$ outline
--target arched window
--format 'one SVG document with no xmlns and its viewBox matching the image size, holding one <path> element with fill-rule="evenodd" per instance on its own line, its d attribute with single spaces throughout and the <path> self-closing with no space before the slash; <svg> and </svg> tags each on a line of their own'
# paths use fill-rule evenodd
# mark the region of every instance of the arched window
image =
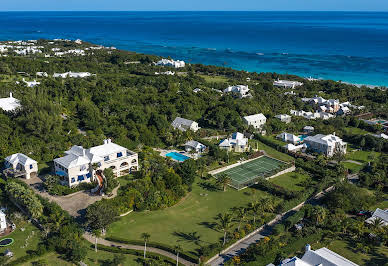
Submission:
<svg viewBox="0 0 388 266">
<path fill-rule="evenodd" d="M 117 168 L 114 166 L 110 166 L 110 169 L 115 170 Z"/>
<path fill-rule="evenodd" d="M 120 168 L 123 168 L 128 166 L 128 163 L 127 162 L 123 162 L 120 166 Z"/>
<path fill-rule="evenodd" d="M 138 160 L 134 159 L 130 162 L 133 164 L 137 162 L 137 161 Z"/>
</svg>

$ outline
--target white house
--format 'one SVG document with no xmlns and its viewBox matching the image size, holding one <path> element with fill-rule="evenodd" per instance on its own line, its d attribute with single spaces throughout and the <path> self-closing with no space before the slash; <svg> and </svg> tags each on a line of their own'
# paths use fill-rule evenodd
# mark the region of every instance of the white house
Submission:
<svg viewBox="0 0 388 266">
<path fill-rule="evenodd" d="M 172 123 L 173 128 L 177 129 L 182 131 L 191 130 L 195 132 L 199 130 L 200 128 L 197 122 L 179 117 L 176 117 Z"/>
<path fill-rule="evenodd" d="M 266 117 L 261 113 L 257 114 L 256 114 L 248 116 L 244 116 L 243 119 L 245 123 L 249 126 L 253 126 L 256 129 L 261 129 L 264 125 L 266 122 Z"/>
<path fill-rule="evenodd" d="M 280 121 L 286 123 L 290 123 L 291 121 L 291 116 L 286 114 L 279 114 L 281 115 L 277 115 L 274 117 L 280 120 Z"/>
<path fill-rule="evenodd" d="M 373 136 L 377 138 L 381 138 L 387 140 L 388 140 L 388 135 L 384 134 L 385 133 L 382 133 L 378 134 L 370 134 Z"/>
<path fill-rule="evenodd" d="M 316 152 L 321 153 L 329 157 L 333 156 L 336 152 L 340 152 L 344 154 L 346 153 L 347 143 L 333 133 L 328 135 L 318 134 L 314 136 L 310 136 L 304 139 L 304 143 L 306 144 L 309 149 L 311 149 Z"/>
<path fill-rule="evenodd" d="M 47 72 L 36 72 L 36 76 L 43 77 L 48 77 L 48 76 Z"/>
<path fill-rule="evenodd" d="M 244 152 L 249 150 L 249 147 L 248 138 L 245 137 L 244 134 L 238 132 L 234 133 L 233 133 L 231 138 L 228 138 L 221 141 L 218 148 L 230 151 L 240 152 Z"/>
<path fill-rule="evenodd" d="M 252 97 L 252 96 L 249 92 L 250 90 L 247 85 L 236 85 L 234 86 L 229 86 L 228 88 L 224 89 L 224 93 L 231 93 L 239 98 L 241 98 Z"/>
<path fill-rule="evenodd" d="M 90 77 L 92 74 L 88 72 L 66 72 L 64 73 L 54 73 L 53 76 L 55 78 L 68 78 L 66 77 L 75 78 L 83 78 Z"/>
<path fill-rule="evenodd" d="M 206 150 L 206 146 L 199 142 L 198 141 L 190 140 L 184 144 L 185 150 L 188 152 L 195 151 L 193 152 L 199 153 L 204 152 Z"/>
<path fill-rule="evenodd" d="M 301 82 L 295 81 L 281 80 L 277 79 L 279 80 L 273 82 L 273 85 L 277 87 L 287 88 L 291 88 L 294 89 L 296 87 L 301 86 L 304 84 Z"/>
<path fill-rule="evenodd" d="M 301 139 L 297 136 L 296 135 L 284 132 L 280 134 L 275 137 L 285 142 L 288 142 L 293 144 L 297 144 L 301 142 Z"/>
<path fill-rule="evenodd" d="M 154 64 L 161 66 L 170 66 L 176 68 L 180 68 L 185 67 L 185 63 L 184 61 L 176 60 L 178 61 L 166 59 L 162 59 L 157 62 Z"/>
<path fill-rule="evenodd" d="M 384 226 L 388 226 L 388 210 L 383 210 L 379 208 L 378 207 L 370 218 L 369 218 L 365 221 L 366 223 L 371 224 L 378 218 L 380 218 L 382 221 L 381 225 Z"/>
<path fill-rule="evenodd" d="M 21 107 L 20 101 L 18 99 L 14 98 L 12 92 L 10 93 L 10 97 L 6 98 L 0 98 L 0 108 L 8 112 L 13 111 L 20 107 Z"/>
<path fill-rule="evenodd" d="M 295 145 L 291 143 L 289 143 L 284 146 L 283 147 L 289 151 L 295 152 L 300 151 L 304 151 L 306 148 L 307 147 L 306 144 Z"/>
<path fill-rule="evenodd" d="M 41 84 L 40 83 L 40 82 L 35 81 L 37 80 L 30 81 L 26 81 L 23 77 L 23 82 L 26 83 L 26 86 L 31 88 L 36 86 Z"/>
<path fill-rule="evenodd" d="M 6 215 L 1 209 L 0 211 L 0 233 L 4 232 L 7 228 Z"/>
<path fill-rule="evenodd" d="M 60 158 L 54 159 L 54 166 L 56 174 L 62 177 L 62 181 L 71 187 L 72 186 L 77 185 L 82 182 L 90 182 L 94 180 L 94 174 L 93 165 L 97 164 L 98 168 L 95 170 L 103 170 L 107 168 L 111 168 L 116 176 L 124 175 L 138 170 L 138 154 L 112 142 L 110 139 L 105 139 L 103 145 L 97 146 L 85 150 L 82 146 L 74 146 L 69 150 L 65 152 L 65 156 Z"/>
<path fill-rule="evenodd" d="M 21 153 L 17 153 L 9 156 L 5 158 L 5 167 L 7 172 L 12 175 L 16 177 L 24 176 L 23 177 L 30 180 L 31 176 L 36 176 L 38 171 L 38 166 L 37 161 L 36 161 L 25 155 Z"/>
<path fill-rule="evenodd" d="M 313 251 L 308 243 L 305 248 L 305 253 L 301 259 L 294 257 L 290 259 L 283 260 L 280 264 L 280 266 L 358 266 L 358 265 L 349 260 L 330 250 L 324 247 L 317 250 Z"/>
<path fill-rule="evenodd" d="M 313 132 L 315 131 L 313 130 L 315 130 L 313 126 L 306 126 L 303 128 L 303 132 L 307 134 L 309 134 Z"/>
</svg>

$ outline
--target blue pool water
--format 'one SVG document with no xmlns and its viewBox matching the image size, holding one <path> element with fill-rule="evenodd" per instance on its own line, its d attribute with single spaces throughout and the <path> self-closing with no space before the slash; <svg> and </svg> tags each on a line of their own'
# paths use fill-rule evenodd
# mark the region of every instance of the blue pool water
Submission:
<svg viewBox="0 0 388 266">
<path fill-rule="evenodd" d="M 190 157 L 188 157 L 182 154 L 175 152 L 169 152 L 171 153 L 167 153 L 166 156 L 171 158 L 177 161 L 182 162 L 188 159 L 190 159 Z"/>
<path fill-rule="evenodd" d="M 0 40 L 38 39 L 42 38 L 49 39 L 59 38 L 80 39 L 100 44 L 138 52 L 167 56 L 193 63 L 199 63 L 231 67 L 236 69 L 260 72 L 277 72 L 357 83 L 379 85 L 388 85 L 388 12 L 0 12 Z"/>
<path fill-rule="evenodd" d="M 301 135 L 299 136 L 300 140 L 301 141 L 305 141 L 303 140 L 309 136 L 307 135 Z"/>
</svg>

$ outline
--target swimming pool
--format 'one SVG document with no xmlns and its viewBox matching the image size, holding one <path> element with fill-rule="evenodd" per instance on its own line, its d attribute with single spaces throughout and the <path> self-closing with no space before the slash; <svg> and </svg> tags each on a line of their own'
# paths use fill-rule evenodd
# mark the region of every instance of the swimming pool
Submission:
<svg viewBox="0 0 388 266">
<path fill-rule="evenodd" d="M 166 154 L 166 157 L 169 157 L 177 161 L 182 162 L 188 159 L 190 159 L 190 157 L 184 155 L 176 152 L 171 152 Z"/>
<path fill-rule="evenodd" d="M 299 138 L 301 142 L 305 140 L 304 139 L 308 137 L 308 135 L 300 135 Z"/>
</svg>

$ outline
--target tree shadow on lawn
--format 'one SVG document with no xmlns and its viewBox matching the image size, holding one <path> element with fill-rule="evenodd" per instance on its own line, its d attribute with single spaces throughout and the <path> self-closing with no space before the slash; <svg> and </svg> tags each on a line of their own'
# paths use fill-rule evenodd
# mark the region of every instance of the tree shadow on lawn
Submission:
<svg viewBox="0 0 388 266">
<path fill-rule="evenodd" d="M 214 192 L 214 191 L 218 191 L 219 189 L 216 185 L 211 183 L 212 182 L 202 182 L 198 184 L 200 185 L 199 186 L 203 189 Z"/>
<path fill-rule="evenodd" d="M 217 232 L 216 228 L 217 224 L 214 222 L 201 222 L 197 224 L 200 225 L 201 225 L 206 227 L 210 229 L 216 230 Z"/>
</svg>

